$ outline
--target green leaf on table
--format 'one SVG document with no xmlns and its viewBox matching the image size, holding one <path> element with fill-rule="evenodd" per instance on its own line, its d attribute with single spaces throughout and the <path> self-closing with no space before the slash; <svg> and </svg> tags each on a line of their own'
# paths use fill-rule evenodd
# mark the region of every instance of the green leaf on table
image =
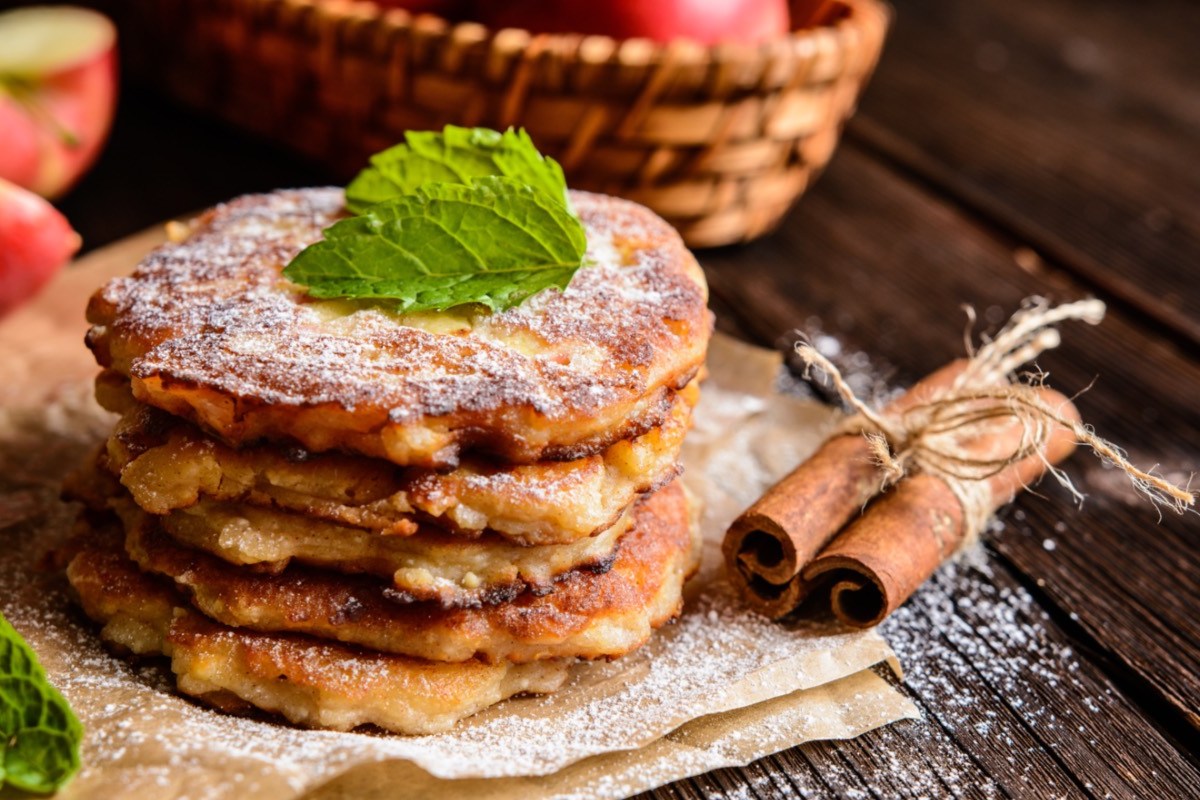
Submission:
<svg viewBox="0 0 1200 800">
<path fill-rule="evenodd" d="M 524 130 L 508 130 L 503 133 L 484 128 L 466 128 L 448 125 L 442 131 L 406 132 L 405 141 L 371 157 L 369 165 L 346 188 L 346 205 L 353 213 L 361 213 L 374 204 L 410 194 L 430 182 L 469 184 L 474 179 L 487 176 L 506 176 L 542 191 L 566 204 L 566 183 L 560 164 L 542 155 Z"/>
<path fill-rule="evenodd" d="M 408 195 L 377 203 L 355 217 L 342 220 L 324 231 L 324 240 L 305 248 L 284 270 L 284 277 L 306 287 L 310 296 L 391 299 L 401 312 L 444 309 L 477 302 L 494 311 L 510 308 L 533 294 L 550 287 L 565 288 L 582 264 L 587 238 L 579 219 L 559 200 L 516 179 L 493 176 L 473 179 L 469 185 L 442 182 L 428 184 Z"/>
<path fill-rule="evenodd" d="M 0 614 L 0 788 L 6 783 L 19 789 L 40 793 L 52 793 L 68 781 L 79 768 L 79 749 L 82 738 L 82 726 L 63 697 L 48 681 L 32 650 L 11 625 Z"/>
</svg>

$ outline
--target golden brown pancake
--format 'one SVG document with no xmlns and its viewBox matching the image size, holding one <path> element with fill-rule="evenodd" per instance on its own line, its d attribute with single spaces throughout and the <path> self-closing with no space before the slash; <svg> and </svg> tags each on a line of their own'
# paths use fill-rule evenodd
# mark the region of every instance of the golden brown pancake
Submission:
<svg viewBox="0 0 1200 800">
<path fill-rule="evenodd" d="M 614 658 L 642 645 L 653 630 L 680 612 L 682 583 L 695 568 L 697 548 L 683 490 L 677 481 L 637 503 L 632 528 L 620 539 L 612 568 L 600 575 L 582 570 L 568 573 L 545 595 L 529 590 L 504 603 L 473 608 L 448 608 L 429 602 L 403 602 L 386 581 L 293 565 L 278 574 L 260 574 L 174 542 L 151 515 L 130 515 L 126 520 L 126 550 L 142 569 L 171 577 L 201 612 L 224 624 L 271 632 L 298 632 L 400 654 L 440 661 L 486 660 L 524 662 L 548 658 Z"/>
<path fill-rule="evenodd" d="M 161 653 L 163 639 L 175 615 L 175 608 L 187 605 L 169 580 L 141 572 L 124 551 L 122 529 L 109 515 L 85 514 L 77 525 L 77 533 L 59 555 L 65 560 L 66 575 L 84 612 L 91 618 L 103 624 L 101 638 L 126 651 L 141 655 Z"/>
<path fill-rule="evenodd" d="M 156 408 L 137 404 L 125 414 L 107 443 L 107 467 L 114 472 L 142 508 L 158 515 L 195 505 L 201 498 L 275 507 L 342 524 L 400 535 L 416 533 L 419 520 L 435 521 L 439 526 L 474 536 L 487 529 L 526 545 L 568 544 L 608 529 L 639 494 L 661 487 L 678 474 L 678 455 L 699 391 L 694 383 L 674 395 L 672 413 L 663 424 L 633 439 L 619 441 L 600 453 L 571 461 L 547 461 L 521 466 L 500 465 L 478 458 L 467 458 L 449 473 L 416 467 L 399 467 L 387 461 L 337 453 L 315 454 L 272 446 L 232 448 Z"/>
<path fill-rule="evenodd" d="M 392 536 L 271 509 L 203 501 L 194 507 L 158 518 L 158 525 L 177 542 L 215 555 L 230 564 L 254 567 L 259 572 L 280 573 L 292 561 L 338 572 L 370 574 L 390 580 L 398 599 L 434 601 L 449 607 L 502 603 L 526 591 L 546 593 L 574 569 L 600 573 L 611 568 L 619 539 L 628 530 L 634 514 L 630 511 L 604 532 L 563 545 L 520 546 L 493 534 L 468 539 L 425 525 L 413 536 Z M 134 513 L 130 499 L 123 517 Z"/>
<path fill-rule="evenodd" d="M 243 712 L 255 707 L 279 714 L 299 725 L 346 730 L 369 723 L 397 733 L 422 734 L 446 730 L 460 719 L 515 694 L 552 692 L 567 678 L 570 660 L 546 660 L 517 665 L 504 662 L 489 664 L 476 660 L 457 663 L 441 663 L 375 652 L 295 634 L 269 634 L 219 625 L 191 610 L 169 581 L 141 572 L 124 553 L 120 533 L 112 529 L 95 531 L 78 543 L 66 573 L 86 613 L 104 626 L 100 636 L 119 649 L 140 654 L 169 653 L 180 690 L 226 711 Z"/>
<path fill-rule="evenodd" d="M 588 260 L 565 291 L 547 290 L 514 309 L 492 315 L 472 305 L 437 313 L 395 314 L 383 303 L 313 300 L 280 275 L 287 262 L 344 213 L 340 189 L 306 189 L 243 197 L 204 213 L 185 240 L 158 248 L 128 277 L 112 280 L 93 296 L 88 309 L 88 343 L 100 364 L 129 378 L 136 399 L 193 421 L 234 445 L 265 439 L 299 444 L 310 451 L 347 450 L 405 465 L 452 466 L 464 450 L 486 450 L 515 463 L 583 457 L 661 424 L 670 411 L 670 393 L 685 386 L 701 367 L 712 326 L 703 274 L 675 231 L 646 208 L 615 198 L 572 191 L 570 200 L 588 230 Z"/>
<path fill-rule="evenodd" d="M 406 601 L 435 601 L 446 607 L 475 607 L 507 601 L 525 591 L 545 593 L 572 570 L 607 571 L 614 561 L 618 542 L 633 522 L 632 508 L 623 513 L 614 525 L 598 534 L 563 545 L 521 546 L 492 533 L 470 538 L 449 533 L 426 523 L 414 535 L 398 536 L 340 525 L 317 518 L 260 507 L 203 500 L 192 507 L 146 521 L 146 514 L 112 476 L 93 462 L 70 475 L 63 493 L 97 511 L 115 511 L 133 527 L 156 525 L 177 542 L 214 555 L 231 564 L 250 567 L 256 572 L 278 574 L 292 561 L 350 574 L 363 573 L 391 579 L 394 599 Z"/>
</svg>

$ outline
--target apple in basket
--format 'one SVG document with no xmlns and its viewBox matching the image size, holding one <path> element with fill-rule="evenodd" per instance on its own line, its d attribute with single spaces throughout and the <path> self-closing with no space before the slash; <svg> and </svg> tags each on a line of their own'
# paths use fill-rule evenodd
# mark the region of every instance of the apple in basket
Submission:
<svg viewBox="0 0 1200 800">
<path fill-rule="evenodd" d="M 597 34 L 620 38 L 642 37 L 666 42 L 676 38 L 689 38 L 707 45 L 725 41 L 753 44 L 782 35 L 789 30 L 788 0 L 512 0 L 508 2 L 481 2 L 476 5 L 481 21 L 494 28 L 523 28 L 538 33 L 570 33 Z"/>
<path fill-rule="evenodd" d="M 96 12 L 71 6 L 36 7 L 0 11 L 0 176 L 47 197 L 57 197 L 69 188 L 95 160 L 106 138 L 112 119 L 117 89 L 116 30 L 108 18 Z"/>
<path fill-rule="evenodd" d="M 0 317 L 34 295 L 80 247 L 80 238 L 67 221 L 47 200 L 27 190 L 0 178 Z"/>
</svg>

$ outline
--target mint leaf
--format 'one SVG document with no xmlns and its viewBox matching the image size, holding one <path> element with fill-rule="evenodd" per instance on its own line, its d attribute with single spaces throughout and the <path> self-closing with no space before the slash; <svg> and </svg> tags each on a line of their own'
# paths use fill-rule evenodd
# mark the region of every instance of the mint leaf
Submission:
<svg viewBox="0 0 1200 800">
<path fill-rule="evenodd" d="M 406 132 L 405 141 L 371 157 L 370 166 L 361 172 L 346 189 L 346 205 L 353 213 L 362 213 L 373 204 L 413 193 L 426 183 L 437 182 L 468 184 L 475 178 L 497 175 L 516 179 L 566 203 L 566 183 L 560 164 L 540 154 L 524 130 L 500 132 L 484 128 L 465 128 L 449 125 L 440 132 Z"/>
<path fill-rule="evenodd" d="M 559 200 L 509 177 L 475 178 L 470 185 L 431 183 L 409 195 L 377 203 L 357 216 L 340 221 L 324 231 L 324 240 L 306 248 L 283 270 L 284 277 L 304 286 L 313 297 L 387 298 L 397 301 L 399 311 L 439 310 L 476 302 L 494 311 L 510 308 L 535 293 L 552 286 L 565 288 L 581 265 L 587 240 L 582 224 Z"/>
<path fill-rule="evenodd" d="M 6 783 L 29 792 L 52 793 L 67 782 L 79 768 L 79 748 L 82 737 L 82 726 L 63 697 L 48 681 L 32 650 L 9 623 L 0 614 L 0 788 Z"/>
</svg>

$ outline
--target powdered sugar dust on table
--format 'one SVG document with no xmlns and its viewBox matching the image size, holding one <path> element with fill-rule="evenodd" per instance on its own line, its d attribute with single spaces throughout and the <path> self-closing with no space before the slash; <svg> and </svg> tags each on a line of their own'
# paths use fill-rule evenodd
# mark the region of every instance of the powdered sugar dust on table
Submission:
<svg viewBox="0 0 1200 800">
<path fill-rule="evenodd" d="M 1200 11 L 1186 3 L 1080 5 L 1060 0 L 1032 4 L 902 1 L 879 69 L 829 169 L 774 235 L 744 247 L 701 252 L 720 329 L 768 347 L 803 327 L 845 371 L 907 385 L 961 353 L 962 301 L 974 303 L 983 329 L 996 327 L 1030 294 L 1068 300 L 1095 294 L 1110 305 L 1103 325 L 1071 329 L 1062 347 L 1040 359 L 1055 386 L 1069 393 L 1098 380 L 1077 402 L 1085 420 L 1128 448 L 1133 459 L 1179 481 L 1200 467 L 1200 223 L 1195 214 L 1200 175 L 1194 120 L 1199 62 L 1189 32 L 1200 26 Z M 1124 477 L 1080 454 L 1066 468 L 1088 500 L 1078 509 L 1064 490 L 1048 482 L 1004 512 L 975 556 L 944 568 L 880 628 L 906 667 L 903 687 L 924 715 L 845 742 L 810 743 L 739 769 L 718 771 L 656 790 L 654 797 L 1186 797 L 1200 795 L 1200 524 L 1195 515 L 1159 518 L 1134 495 Z M 126 94 L 112 143 L 96 169 L 62 205 L 91 248 L 157 223 L 248 191 L 328 183 L 331 178 L 269 146 L 132 90 Z"/>
</svg>

